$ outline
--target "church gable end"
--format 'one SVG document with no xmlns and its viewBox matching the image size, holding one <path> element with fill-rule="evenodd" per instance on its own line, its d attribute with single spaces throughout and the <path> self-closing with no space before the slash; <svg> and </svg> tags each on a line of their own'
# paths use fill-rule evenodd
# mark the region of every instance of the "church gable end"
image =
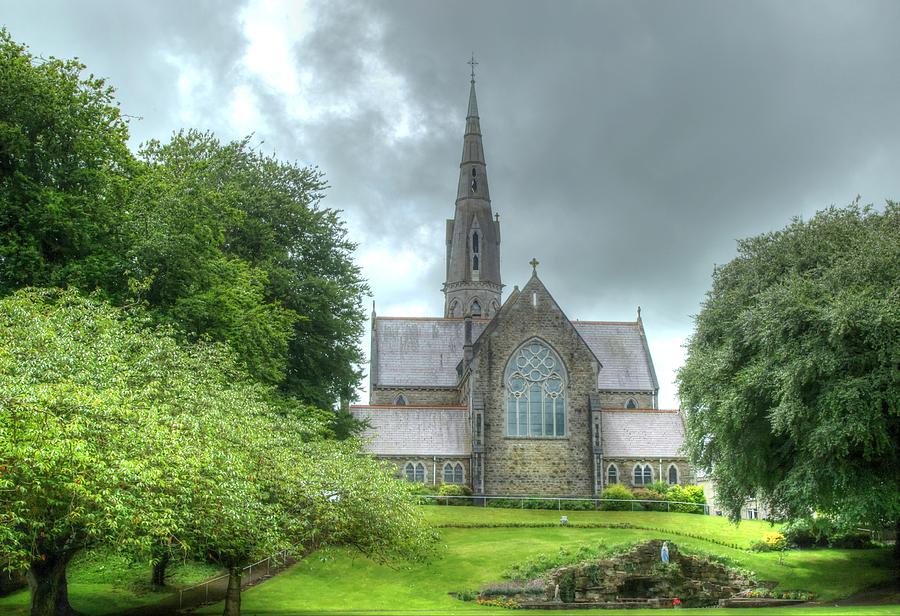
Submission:
<svg viewBox="0 0 900 616">
<path fill-rule="evenodd" d="M 482 493 L 504 495 L 593 495 L 593 481 L 589 397 L 596 390 L 598 361 L 537 276 L 533 275 L 528 284 L 502 308 L 500 315 L 491 322 L 475 344 L 471 372 L 474 392 L 484 400 L 484 441 L 482 467 L 484 472 Z M 551 374 L 554 370 L 564 382 L 564 419 L 556 417 L 556 407 L 546 406 L 553 396 L 527 407 L 529 423 L 532 411 L 543 418 L 530 423 L 524 430 L 508 427 L 510 388 L 506 375 L 511 363 L 529 342 L 534 342 L 541 359 L 546 353 L 548 370 L 546 385 L 552 393 L 557 386 Z M 522 356 L 523 367 L 533 355 Z M 557 435 L 557 422 L 565 423 Z M 533 429 L 537 421 L 543 425 L 540 430 Z M 514 383 L 513 388 L 523 388 L 523 383 Z M 543 378 L 535 373 L 535 380 Z"/>
</svg>

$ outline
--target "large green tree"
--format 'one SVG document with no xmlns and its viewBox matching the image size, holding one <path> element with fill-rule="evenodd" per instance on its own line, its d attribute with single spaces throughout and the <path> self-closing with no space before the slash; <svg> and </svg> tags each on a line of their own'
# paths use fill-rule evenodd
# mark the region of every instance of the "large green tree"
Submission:
<svg viewBox="0 0 900 616">
<path fill-rule="evenodd" d="M 718 497 L 734 519 L 747 498 L 761 495 L 779 516 L 794 517 L 818 512 L 845 524 L 894 525 L 900 517 L 900 245 L 900 206 L 890 201 L 881 211 L 857 204 L 824 210 L 807 221 L 797 220 L 783 230 L 739 242 L 737 258 L 714 271 L 713 280 L 687 347 L 687 360 L 678 375 L 680 397 L 686 420 L 686 443 L 692 462 L 715 479 Z"/>
<path fill-rule="evenodd" d="M 309 408 L 300 413 L 272 388 L 254 381 L 225 346 L 213 344 L 184 345 L 163 330 L 147 327 L 147 320 L 70 291 L 25 289 L 0 300 L 0 553 L 10 569 L 27 568 L 34 616 L 70 614 L 65 574 L 68 561 L 79 551 L 99 542 L 157 559 L 170 553 L 214 560 L 229 570 L 231 577 L 227 614 L 238 614 L 241 567 L 280 548 L 312 549 L 327 543 L 353 544 L 364 552 L 391 559 L 426 557 L 433 540 L 404 483 L 396 481 L 390 468 L 359 452 L 358 443 L 323 440 L 325 413 Z"/>
<path fill-rule="evenodd" d="M 4 31 L 0 31 L 0 218 L 0 296 L 25 286 L 58 286 L 100 291 L 118 305 L 143 304 L 157 323 L 173 325 L 186 340 L 206 338 L 227 343 L 253 377 L 322 408 L 333 408 L 340 399 L 350 399 L 361 378 L 359 342 L 364 320 L 360 298 L 367 288 L 352 260 L 353 245 L 338 212 L 320 205 L 326 185 L 318 169 L 283 162 L 254 150 L 247 139 L 223 144 L 208 132 L 179 131 L 167 142 L 149 141 L 135 158 L 127 148 L 128 131 L 111 86 L 88 74 L 80 62 L 35 58 Z"/>
<path fill-rule="evenodd" d="M 168 143 L 150 142 L 140 152 L 148 167 L 136 183 L 128 271 L 132 286 L 154 311 L 192 332 L 228 342 L 256 376 L 309 403 L 330 409 L 339 398 L 350 399 L 360 379 L 358 365 L 362 360 L 358 344 L 364 320 L 360 297 L 368 290 L 351 255 L 356 246 L 348 238 L 337 211 L 319 206 L 325 183 L 319 170 L 280 161 L 252 149 L 248 139 L 223 144 L 209 133 L 186 131 L 175 134 Z"/>
<path fill-rule="evenodd" d="M 73 284 L 87 288 L 119 289 L 121 282 L 120 256 L 123 244 L 120 225 L 127 174 L 133 160 L 127 147 L 128 127 L 115 101 L 113 91 L 102 79 L 82 75 L 85 67 L 77 61 L 33 58 L 24 47 L 15 43 L 5 29 L 0 29 L 0 218 L 0 295 L 26 285 L 58 285 Z"/>
</svg>

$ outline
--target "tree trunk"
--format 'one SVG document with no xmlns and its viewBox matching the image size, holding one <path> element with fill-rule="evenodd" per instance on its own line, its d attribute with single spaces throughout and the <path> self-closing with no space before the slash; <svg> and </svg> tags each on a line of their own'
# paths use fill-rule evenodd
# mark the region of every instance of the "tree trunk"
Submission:
<svg viewBox="0 0 900 616">
<path fill-rule="evenodd" d="M 241 592 L 241 582 L 242 568 L 239 566 L 235 567 L 233 566 L 229 568 L 228 586 L 226 591 L 225 606 L 223 616 L 240 616 Z"/>
<path fill-rule="evenodd" d="M 66 568 L 72 554 L 68 553 L 63 555 L 50 553 L 45 555 L 44 559 L 32 561 L 27 576 L 31 594 L 31 616 L 71 616 L 77 614 L 69 604 L 67 587 Z"/>
<path fill-rule="evenodd" d="M 152 573 L 151 584 L 157 588 L 161 588 L 165 586 L 166 570 L 171 558 L 171 554 L 167 551 L 158 555 L 152 566 Z"/>
</svg>

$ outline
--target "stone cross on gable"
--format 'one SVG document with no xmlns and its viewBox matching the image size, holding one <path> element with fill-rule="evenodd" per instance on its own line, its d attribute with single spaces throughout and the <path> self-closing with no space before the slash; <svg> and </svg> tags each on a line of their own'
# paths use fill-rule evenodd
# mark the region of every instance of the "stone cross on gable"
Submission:
<svg viewBox="0 0 900 616">
<path fill-rule="evenodd" d="M 536 273 L 536 269 L 539 264 L 539 261 L 535 258 L 533 258 L 529 263 L 532 267 L 534 272 Z"/>
<path fill-rule="evenodd" d="M 474 72 L 475 68 L 478 64 L 474 57 L 474 52 L 471 57 L 470 61 L 466 62 L 471 65 L 471 79 L 474 83 L 475 79 L 475 74 Z"/>
</svg>

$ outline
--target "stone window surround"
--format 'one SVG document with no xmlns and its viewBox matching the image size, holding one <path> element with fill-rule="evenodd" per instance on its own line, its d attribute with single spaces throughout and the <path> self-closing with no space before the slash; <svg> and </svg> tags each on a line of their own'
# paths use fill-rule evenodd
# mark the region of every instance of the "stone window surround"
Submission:
<svg viewBox="0 0 900 616">
<path fill-rule="evenodd" d="M 505 395 L 504 394 L 505 407 L 508 403 L 510 392 L 508 380 L 511 374 L 510 367 L 519 352 L 524 348 L 536 342 L 548 349 L 558 362 L 560 375 L 562 382 L 562 391 L 561 395 L 563 407 L 563 417 L 564 435 L 543 435 L 539 436 L 525 435 L 509 435 L 509 416 L 508 407 L 504 409 L 504 440 L 511 440 L 564 441 L 570 439 L 569 428 L 569 419 L 567 399 L 569 386 L 568 371 L 559 352 L 550 343 L 538 336 L 533 336 L 518 346 L 511 354 L 507 361 L 503 379 Z M 530 408 L 527 420 L 530 426 Z M 545 420 L 542 417 L 542 425 Z"/>
<path fill-rule="evenodd" d="M 442 483 L 450 483 L 460 485 L 466 485 L 465 468 L 460 462 L 454 462 L 448 461 L 443 464 L 442 471 Z M 447 473 L 448 468 L 453 476 L 454 480 L 450 482 L 446 481 Z M 455 481 L 457 468 L 459 470 L 460 481 Z"/>
<path fill-rule="evenodd" d="M 428 479 L 427 466 L 424 460 L 415 459 L 413 460 L 409 460 L 404 463 L 402 467 L 403 471 L 403 478 L 413 483 L 428 483 Z M 409 475 L 408 470 L 411 466 L 413 470 L 413 477 L 418 471 L 421 466 L 423 479 L 421 481 L 417 479 L 409 479 Z"/>
<path fill-rule="evenodd" d="M 677 465 L 674 463 L 670 463 L 667 470 L 666 477 L 667 483 L 670 485 L 676 485 L 680 484 L 680 472 Z M 673 468 L 675 472 L 675 480 L 673 483 L 671 480 L 671 475 Z"/>
<path fill-rule="evenodd" d="M 653 469 L 652 465 L 638 463 L 634 465 L 632 472 L 632 482 L 635 487 L 643 487 L 654 482 L 653 473 Z M 641 481 L 639 484 L 635 479 L 637 476 L 636 471 L 641 470 Z M 650 480 L 647 482 L 645 476 L 648 468 L 650 471 Z"/>
<path fill-rule="evenodd" d="M 607 485 L 617 484 L 620 483 L 620 473 L 617 464 L 611 463 L 607 466 L 606 473 L 606 481 Z M 615 481 L 610 481 L 610 470 L 613 470 L 615 474 Z"/>
</svg>

